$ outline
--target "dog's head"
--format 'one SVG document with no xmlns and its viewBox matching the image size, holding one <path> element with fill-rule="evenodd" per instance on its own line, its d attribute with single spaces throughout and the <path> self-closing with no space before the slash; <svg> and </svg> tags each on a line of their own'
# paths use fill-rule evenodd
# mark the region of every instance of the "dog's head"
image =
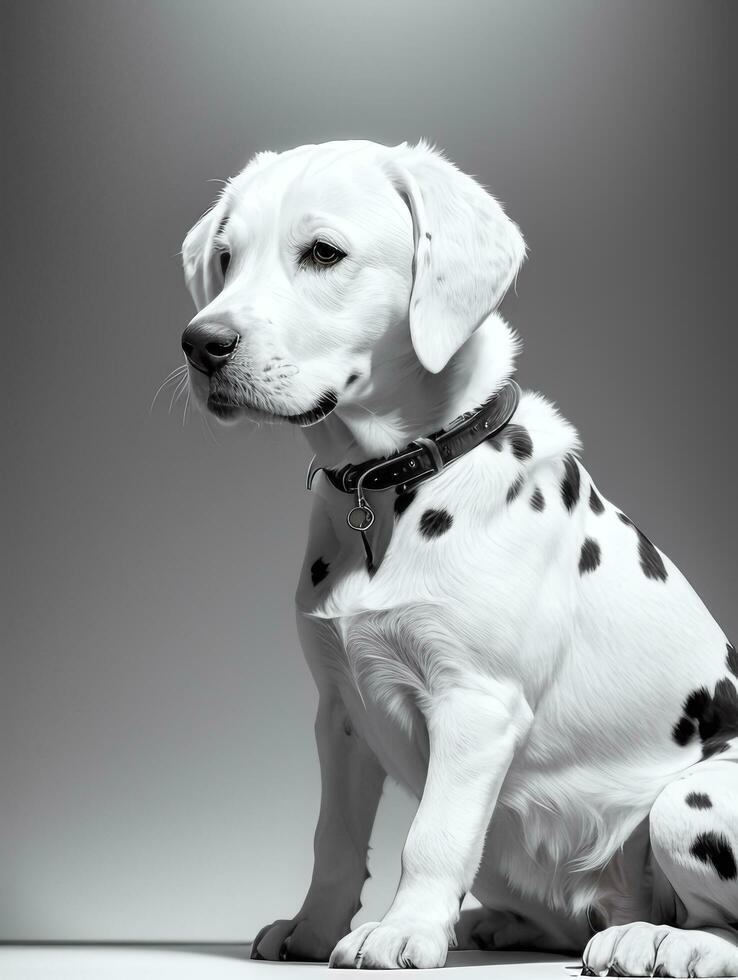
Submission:
<svg viewBox="0 0 738 980">
<path fill-rule="evenodd" d="M 286 419 L 305 426 L 321 419 L 334 408 L 366 395 L 394 359 L 413 356 L 420 370 L 438 373 L 501 301 L 524 257 L 525 247 L 519 230 L 492 196 L 425 142 L 388 147 L 363 140 L 303 146 L 283 153 L 258 153 L 240 174 L 228 182 L 218 200 L 187 234 L 182 250 L 186 281 L 198 311 L 182 336 L 195 399 L 224 422 L 240 417 Z"/>
</svg>

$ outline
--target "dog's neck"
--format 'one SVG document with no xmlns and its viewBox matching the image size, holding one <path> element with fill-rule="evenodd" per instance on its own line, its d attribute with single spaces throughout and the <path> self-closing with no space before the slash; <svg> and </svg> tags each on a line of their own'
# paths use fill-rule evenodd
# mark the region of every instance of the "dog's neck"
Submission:
<svg viewBox="0 0 738 980">
<path fill-rule="evenodd" d="M 518 340 L 502 318 L 494 314 L 484 322 L 441 372 L 433 374 L 422 368 L 409 343 L 398 355 L 385 363 L 381 376 L 360 399 L 339 407 L 322 422 L 303 430 L 315 454 L 318 466 L 336 467 L 390 454 L 404 447 L 414 439 L 441 429 L 458 416 L 477 407 L 494 393 L 513 372 Z"/>
</svg>

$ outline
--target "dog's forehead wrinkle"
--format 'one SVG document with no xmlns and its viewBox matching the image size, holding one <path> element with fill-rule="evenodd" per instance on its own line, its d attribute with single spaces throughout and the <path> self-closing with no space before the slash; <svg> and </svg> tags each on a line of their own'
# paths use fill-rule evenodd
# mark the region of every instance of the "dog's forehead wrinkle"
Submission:
<svg viewBox="0 0 738 980">
<path fill-rule="evenodd" d="M 330 201 L 345 199 L 360 202 L 371 190 L 389 186 L 389 182 L 367 149 L 378 146 L 365 141 L 348 151 L 329 152 L 330 146 L 342 146 L 339 142 L 304 148 L 305 152 L 294 157 L 290 154 L 279 154 L 254 171 L 249 166 L 233 178 L 225 190 L 232 204 L 252 196 L 278 196 L 285 200 L 292 195 L 297 196 L 303 205 L 306 197 L 313 195 L 319 200 Z M 366 160 L 356 159 L 356 153 L 366 153 Z M 341 163 L 348 155 L 352 157 L 343 167 Z"/>
<path fill-rule="evenodd" d="M 299 179 L 292 182 L 285 188 L 283 196 L 283 208 L 288 209 L 291 213 L 308 215 L 314 212 L 319 216 L 326 216 L 359 220 L 364 216 L 387 211 L 387 201 L 383 197 L 381 184 L 371 178 L 370 173 L 358 179 L 336 174 L 328 180 Z"/>
<path fill-rule="evenodd" d="M 354 172 L 361 167 L 364 161 L 355 159 L 360 154 L 368 160 L 374 158 L 381 149 L 380 145 L 369 141 L 358 141 L 338 141 L 315 145 L 303 171 L 305 175 L 316 176 L 322 173 L 327 169 L 338 169 L 341 163 L 347 163 L 350 157 L 351 168 Z"/>
<path fill-rule="evenodd" d="M 329 181 L 304 178 L 291 167 L 284 171 L 274 162 L 245 180 L 231 197 L 222 232 L 213 242 L 214 250 L 244 247 L 254 240 L 271 242 L 277 247 L 286 242 L 293 248 L 306 247 L 322 233 L 331 243 L 347 252 L 360 252 L 366 267 L 377 265 L 388 275 L 400 275 L 412 252 L 412 222 L 409 210 L 389 181 L 374 167 L 366 166 L 358 176 L 335 173 Z"/>
</svg>

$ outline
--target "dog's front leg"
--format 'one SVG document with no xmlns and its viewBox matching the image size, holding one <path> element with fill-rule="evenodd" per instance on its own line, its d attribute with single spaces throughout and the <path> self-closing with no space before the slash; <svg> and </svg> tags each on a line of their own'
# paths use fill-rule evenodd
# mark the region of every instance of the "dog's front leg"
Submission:
<svg viewBox="0 0 738 980">
<path fill-rule="evenodd" d="M 463 898 L 472 885 L 481 858 L 486 832 L 499 791 L 517 746 L 530 725 L 532 714 L 517 686 L 476 679 L 474 688 L 458 687 L 429 698 L 423 709 L 429 736 L 429 764 L 422 798 L 403 849 L 401 880 L 393 903 L 380 923 L 366 923 L 341 940 L 331 956 L 330 965 L 336 967 L 395 968 L 404 967 L 430 968 L 444 965 L 449 944 L 454 945 L 454 928 Z"/>
<path fill-rule="evenodd" d="M 278 920 L 262 930 L 253 942 L 251 958 L 326 961 L 338 940 L 349 931 L 352 917 L 360 907 L 360 895 L 367 876 L 366 860 L 370 836 L 385 777 L 385 773 L 364 740 L 351 729 L 343 703 L 337 691 L 328 686 L 321 690 L 315 728 L 321 775 L 321 806 L 314 839 L 314 866 L 311 884 L 301 909 L 292 919 Z"/>
</svg>

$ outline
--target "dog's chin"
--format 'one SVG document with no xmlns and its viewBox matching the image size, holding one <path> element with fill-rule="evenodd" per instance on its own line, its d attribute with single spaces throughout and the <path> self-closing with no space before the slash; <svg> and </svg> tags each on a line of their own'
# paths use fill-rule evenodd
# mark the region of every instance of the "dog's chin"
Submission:
<svg viewBox="0 0 738 980">
<path fill-rule="evenodd" d="M 235 422 L 243 412 L 243 407 L 223 401 L 222 399 L 207 398 L 207 407 L 210 413 L 219 421 L 226 424 Z"/>
<path fill-rule="evenodd" d="M 302 427 L 308 427 L 322 421 L 333 412 L 337 405 L 338 399 L 336 392 L 331 390 L 323 394 L 316 404 L 311 408 L 304 412 L 288 415 L 280 416 L 292 424 Z"/>
<path fill-rule="evenodd" d="M 216 397 L 209 395 L 207 401 L 207 408 L 219 421 L 225 424 L 234 423 L 241 417 L 277 422 L 285 421 L 300 427 L 309 427 L 323 421 L 336 407 L 338 400 L 335 391 L 328 391 L 309 409 L 299 413 L 289 414 L 258 408 L 250 404 L 238 403 L 225 399 L 221 396 Z"/>
</svg>

